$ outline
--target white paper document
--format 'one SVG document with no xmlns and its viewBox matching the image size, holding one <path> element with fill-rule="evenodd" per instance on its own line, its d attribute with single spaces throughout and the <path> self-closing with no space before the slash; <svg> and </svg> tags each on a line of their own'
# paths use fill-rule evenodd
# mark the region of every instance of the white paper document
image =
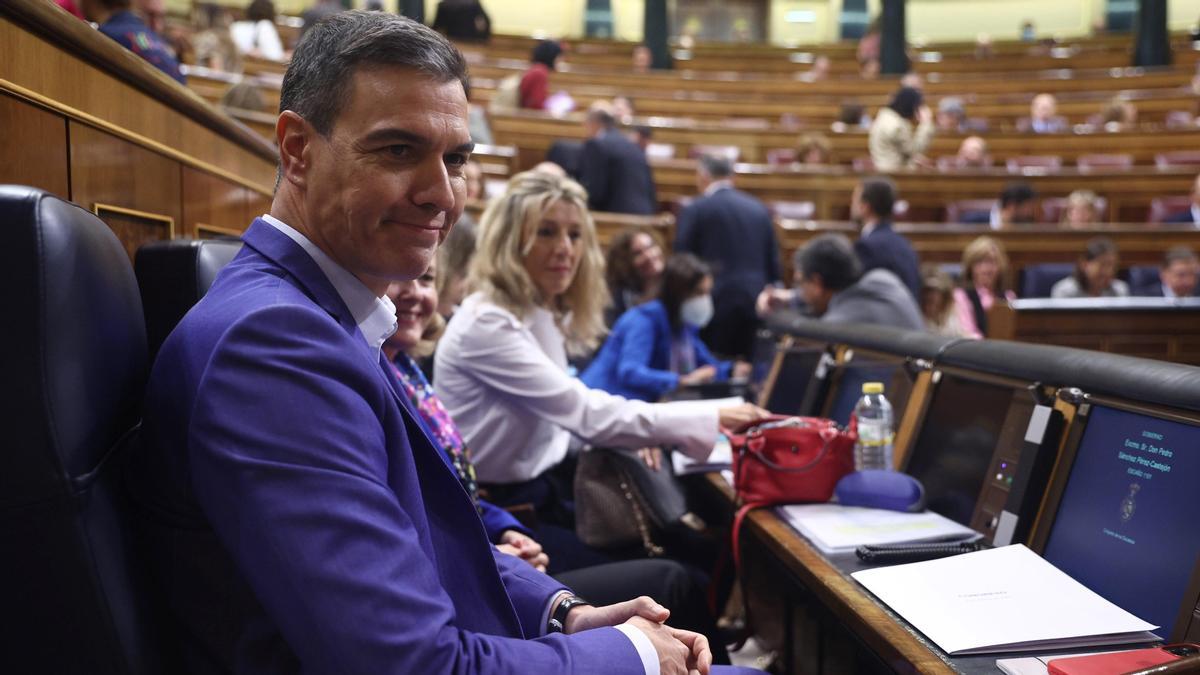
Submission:
<svg viewBox="0 0 1200 675">
<path fill-rule="evenodd" d="M 729 440 L 724 434 L 720 435 L 709 456 L 704 460 L 696 460 L 680 452 L 671 453 L 673 469 L 676 475 L 681 475 L 719 471 L 731 468 L 732 464 L 732 448 Z"/>
<path fill-rule="evenodd" d="M 978 535 L 972 530 L 935 512 L 907 513 L 889 510 L 826 504 L 781 505 L 777 511 L 787 523 L 814 543 L 824 553 L 850 552 L 860 545 L 874 545 L 972 538 Z"/>
<path fill-rule="evenodd" d="M 934 560 L 855 572 L 851 576 L 947 653 L 955 655 L 1076 648 L 1091 645 L 1125 644 L 1158 639 L 1150 631 L 1157 628 L 1100 597 L 1021 544 Z"/>
</svg>

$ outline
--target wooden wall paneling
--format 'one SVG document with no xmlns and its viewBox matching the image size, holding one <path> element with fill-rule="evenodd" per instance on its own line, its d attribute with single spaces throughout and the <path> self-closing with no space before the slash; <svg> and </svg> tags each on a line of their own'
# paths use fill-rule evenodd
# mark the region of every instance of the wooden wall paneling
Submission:
<svg viewBox="0 0 1200 675">
<path fill-rule="evenodd" d="M 72 200 L 85 208 L 95 211 L 114 231 L 132 258 L 138 247 L 148 241 L 168 239 L 176 235 L 182 221 L 181 165 L 176 161 L 109 134 L 75 122 L 69 122 Z"/>
<path fill-rule="evenodd" d="M 63 117 L 11 96 L 0 95 L 0 184 L 21 184 L 44 189 L 64 199 L 70 199 L 70 188 L 68 176 L 67 122 Z"/>
<path fill-rule="evenodd" d="M 233 125 L 217 130 L 189 116 L 162 97 L 147 94 L 133 83 L 114 75 L 92 60 L 68 52 L 75 40 L 93 42 L 114 59 L 125 61 L 128 68 L 153 71 L 148 77 L 162 80 L 157 71 L 91 29 L 82 38 L 74 24 L 67 25 L 66 33 L 49 39 L 28 30 L 4 16 L 0 16 L 0 81 L 0 88 L 27 90 L 63 108 L 66 116 L 87 115 L 171 151 L 222 170 L 251 184 L 269 187 L 275 161 L 272 150 L 250 134 L 245 134 L 253 143 L 237 137 Z M 170 82 L 163 82 L 163 86 L 198 103 L 198 97 Z M 0 15 L 7 13 L 6 3 L 0 3 Z M 210 110 L 212 118 L 219 118 L 221 114 Z"/>
<path fill-rule="evenodd" d="M 182 167 L 182 227 L 177 228 L 177 234 L 197 238 L 199 227 L 204 226 L 220 230 L 240 232 L 246 225 L 247 190 L 211 174 L 187 167 Z"/>
</svg>

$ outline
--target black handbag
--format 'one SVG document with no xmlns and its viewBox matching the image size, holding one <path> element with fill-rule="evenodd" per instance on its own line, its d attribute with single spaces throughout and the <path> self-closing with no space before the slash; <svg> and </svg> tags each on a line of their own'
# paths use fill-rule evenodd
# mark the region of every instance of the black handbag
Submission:
<svg viewBox="0 0 1200 675">
<path fill-rule="evenodd" d="M 657 471 L 647 466 L 636 450 L 609 448 L 593 448 L 579 454 L 574 482 L 576 533 L 585 544 L 598 548 L 615 548 L 641 543 L 649 557 L 661 556 L 665 549 L 658 543 L 664 531 L 680 525 L 701 530 L 703 525 L 696 516 L 688 511 L 685 495 L 672 470 L 668 453 L 664 453 L 664 461 Z"/>
</svg>

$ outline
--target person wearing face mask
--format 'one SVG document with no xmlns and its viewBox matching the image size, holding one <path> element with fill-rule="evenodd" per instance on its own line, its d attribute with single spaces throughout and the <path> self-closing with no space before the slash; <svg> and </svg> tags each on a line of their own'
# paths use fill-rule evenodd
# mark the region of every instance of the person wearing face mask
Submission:
<svg viewBox="0 0 1200 675">
<path fill-rule="evenodd" d="M 505 194 L 491 203 L 481 219 L 477 255 L 473 258 L 468 280 L 475 292 L 466 298 L 451 320 L 435 354 L 434 372 L 440 395 L 472 450 L 479 479 L 497 505 L 532 504 L 543 521 L 573 527 L 574 466 L 568 452 L 573 437 L 597 445 L 636 447 L 661 444 L 673 445 L 692 457 L 707 458 L 722 427 L 735 427 L 767 415 L 762 409 L 746 404 L 719 407 L 712 402 L 651 403 L 623 398 L 588 386 L 567 371 L 567 353 L 580 353 L 593 347 L 604 330 L 602 309 L 607 299 L 601 254 L 582 186 L 568 179 L 539 172 L 525 172 L 512 177 Z"/>
<path fill-rule="evenodd" d="M 617 322 L 597 357 L 581 377 L 585 385 L 627 398 L 653 401 L 678 388 L 748 375 L 749 364 L 717 361 L 699 337 L 699 331 L 712 319 L 713 307 L 711 295 L 713 280 L 708 266 L 691 254 L 676 254 L 666 264 L 659 293 L 656 299 L 629 310 Z"/>
</svg>

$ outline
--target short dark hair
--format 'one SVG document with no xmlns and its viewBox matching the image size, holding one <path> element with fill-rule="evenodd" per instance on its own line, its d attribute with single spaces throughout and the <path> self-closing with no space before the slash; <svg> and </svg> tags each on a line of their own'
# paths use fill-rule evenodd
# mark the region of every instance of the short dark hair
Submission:
<svg viewBox="0 0 1200 675">
<path fill-rule="evenodd" d="M 1003 189 L 999 198 L 1001 208 L 1014 204 L 1018 204 L 1030 201 L 1036 198 L 1036 194 L 1031 185 L 1023 181 L 1019 181 L 1008 183 Z"/>
<path fill-rule="evenodd" d="M 446 82 L 457 80 L 463 85 L 464 93 L 470 94 L 466 61 L 458 50 L 441 35 L 418 22 L 394 14 L 353 10 L 330 15 L 306 31 L 295 51 L 283 79 L 280 100 L 280 112 L 291 110 L 305 119 L 322 135 L 329 135 L 344 102 L 349 81 L 356 70 L 363 65 L 385 64 L 412 68 L 434 79 Z M 395 105 L 404 105 L 404 101 L 396 101 Z"/>
<path fill-rule="evenodd" d="M 921 106 L 923 102 L 923 95 L 919 90 L 911 87 L 901 87 L 894 95 L 888 106 L 890 108 L 903 118 L 911 120 L 916 118 L 917 111 Z"/>
<path fill-rule="evenodd" d="M 864 179 L 861 184 L 861 199 L 870 209 L 873 214 L 877 217 L 886 219 L 892 217 L 897 196 L 897 190 L 895 184 L 891 179 L 881 176 L 875 176 Z"/>
<path fill-rule="evenodd" d="M 276 12 L 274 4 L 271 0 L 252 0 L 246 10 L 246 18 L 250 21 L 258 22 L 264 20 L 274 23 L 276 16 Z"/>
<path fill-rule="evenodd" d="M 815 275 L 819 275 L 825 288 L 834 291 L 841 291 L 857 282 L 863 274 L 862 266 L 849 239 L 843 235 L 830 233 L 821 235 L 811 240 L 795 254 L 794 263 L 802 278 L 810 278 Z"/>
<path fill-rule="evenodd" d="M 1174 262 L 1194 262 L 1198 259 L 1196 254 L 1189 246 L 1174 246 L 1165 253 L 1162 264 L 1163 269 L 1169 268 Z"/>
<path fill-rule="evenodd" d="M 725 157 L 713 155 L 704 155 L 699 158 L 699 164 L 706 174 L 715 179 L 722 179 L 727 178 L 733 175 L 733 166 L 731 161 Z"/>
<path fill-rule="evenodd" d="M 587 111 L 586 115 L 586 119 L 600 125 L 605 128 L 613 128 L 616 124 L 616 119 L 609 108 L 594 106 Z"/>
<path fill-rule="evenodd" d="M 665 264 L 659 291 L 658 298 L 666 310 L 668 320 L 673 331 L 678 331 L 683 324 L 680 312 L 682 305 L 695 291 L 704 278 L 711 275 L 711 270 L 708 265 L 694 255 L 687 253 L 674 253 Z"/>
<path fill-rule="evenodd" d="M 556 61 L 562 53 L 562 47 L 557 41 L 551 40 L 543 40 L 535 44 L 531 52 L 531 62 L 536 63 L 541 63 L 551 70 L 555 69 Z"/>
</svg>

